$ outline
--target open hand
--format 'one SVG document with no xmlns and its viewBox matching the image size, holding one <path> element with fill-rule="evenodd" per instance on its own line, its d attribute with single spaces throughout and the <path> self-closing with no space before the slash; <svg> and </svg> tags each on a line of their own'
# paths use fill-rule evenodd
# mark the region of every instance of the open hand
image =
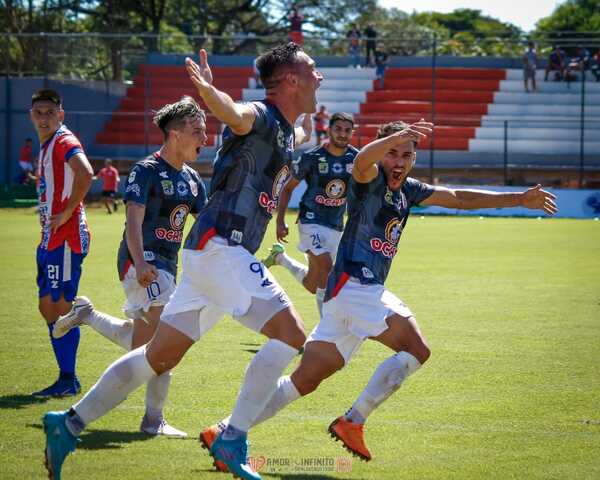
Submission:
<svg viewBox="0 0 600 480">
<path fill-rule="evenodd" d="M 211 70 L 207 60 L 207 53 L 205 49 L 199 50 L 200 66 L 190 58 L 188 56 L 185 61 L 186 65 L 186 69 L 190 78 L 198 90 L 201 92 L 209 87 L 213 83 L 213 78 Z"/>
<path fill-rule="evenodd" d="M 544 211 L 550 215 L 554 215 L 558 210 L 557 206 L 555 202 L 556 196 L 549 192 L 542 189 L 541 185 L 539 184 L 523 192 L 522 204 L 525 208 L 534 209 L 539 209 Z"/>
</svg>

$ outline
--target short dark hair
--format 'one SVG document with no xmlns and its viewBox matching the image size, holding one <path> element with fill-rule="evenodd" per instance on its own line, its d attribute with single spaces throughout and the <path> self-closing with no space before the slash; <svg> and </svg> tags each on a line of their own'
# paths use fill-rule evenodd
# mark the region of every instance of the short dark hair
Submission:
<svg viewBox="0 0 600 480">
<path fill-rule="evenodd" d="M 256 66 L 260 75 L 261 82 L 267 89 L 275 87 L 280 80 L 276 77 L 280 74 L 283 67 L 295 66 L 299 64 L 298 53 L 303 51 L 301 46 L 293 42 L 288 43 L 277 46 L 260 55 L 256 61 Z"/>
<path fill-rule="evenodd" d="M 188 119 L 192 120 L 201 119 L 206 121 L 206 117 L 204 112 L 193 98 L 189 96 L 184 96 L 177 102 L 166 105 L 156 112 L 153 119 L 153 123 L 163 132 L 165 140 L 168 137 L 168 132 L 173 129 L 179 130 L 185 126 Z"/>
<path fill-rule="evenodd" d="M 54 90 L 50 89 L 42 89 L 35 92 L 32 96 L 31 105 L 33 106 L 35 102 L 42 101 L 49 101 L 60 107 L 62 106 L 62 100 L 58 92 Z"/>
<path fill-rule="evenodd" d="M 333 124 L 337 121 L 344 121 L 349 122 L 354 128 L 354 120 L 352 115 L 348 113 L 342 112 L 338 112 L 333 114 L 330 118 L 329 123 L 329 127 L 333 126 Z"/>
<path fill-rule="evenodd" d="M 403 130 L 411 126 L 405 122 L 401 121 L 394 121 L 386 124 L 381 125 L 378 130 L 376 139 L 379 139 L 387 137 L 393 134 Z M 413 142 L 416 149 L 417 142 Z"/>
</svg>

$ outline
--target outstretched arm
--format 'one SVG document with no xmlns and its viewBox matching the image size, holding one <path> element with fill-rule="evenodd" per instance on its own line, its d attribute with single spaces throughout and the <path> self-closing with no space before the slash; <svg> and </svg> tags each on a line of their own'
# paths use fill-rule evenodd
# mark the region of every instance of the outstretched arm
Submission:
<svg viewBox="0 0 600 480">
<path fill-rule="evenodd" d="M 523 207 L 530 209 L 537 209 L 542 210 L 551 215 L 555 214 L 558 210 L 555 201 L 556 197 L 551 193 L 542 189 L 539 184 L 534 187 L 522 192 L 513 192 L 507 193 L 470 189 L 452 189 L 441 187 L 436 187 L 432 195 L 421 202 L 421 205 L 434 205 L 448 208 L 465 209 L 494 208 Z"/>
<path fill-rule="evenodd" d="M 200 61 L 200 66 L 190 58 L 186 58 L 186 68 L 189 76 L 196 87 L 199 94 L 206 105 L 216 118 L 227 125 L 235 135 L 244 135 L 250 132 L 254 124 L 255 116 L 255 112 L 250 106 L 242 104 L 235 103 L 229 95 L 219 90 L 212 85 L 213 80 L 212 73 L 208 64 L 206 51 L 202 48 L 199 53 Z"/>
<path fill-rule="evenodd" d="M 384 138 L 375 140 L 362 148 L 355 158 L 353 170 L 353 178 L 360 183 L 368 183 L 376 177 L 378 173 L 377 163 L 381 160 L 388 151 L 401 145 L 410 142 L 417 142 L 423 138 L 432 131 L 433 124 L 422 120 L 402 130 Z"/>
</svg>

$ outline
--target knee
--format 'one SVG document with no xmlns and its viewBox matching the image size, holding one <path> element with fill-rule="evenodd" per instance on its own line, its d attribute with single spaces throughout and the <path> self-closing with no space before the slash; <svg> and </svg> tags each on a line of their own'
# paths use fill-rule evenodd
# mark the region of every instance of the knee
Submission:
<svg viewBox="0 0 600 480">
<path fill-rule="evenodd" d="M 312 376 L 300 376 L 296 378 L 292 375 L 292 380 L 296 388 L 301 396 L 305 396 L 315 391 L 318 387 L 323 379 Z"/>
<path fill-rule="evenodd" d="M 294 348 L 300 350 L 304 345 L 306 340 L 306 336 L 302 328 L 298 327 L 292 331 L 282 332 L 280 340 Z"/>
<path fill-rule="evenodd" d="M 148 357 L 148 361 L 150 365 L 156 374 L 157 375 L 161 375 L 171 370 L 177 366 L 181 358 L 170 357 L 164 358 L 152 358 Z"/>
<path fill-rule="evenodd" d="M 412 353 L 419 362 L 423 365 L 429 358 L 431 354 L 430 348 L 424 340 L 417 345 L 414 346 Z"/>
</svg>

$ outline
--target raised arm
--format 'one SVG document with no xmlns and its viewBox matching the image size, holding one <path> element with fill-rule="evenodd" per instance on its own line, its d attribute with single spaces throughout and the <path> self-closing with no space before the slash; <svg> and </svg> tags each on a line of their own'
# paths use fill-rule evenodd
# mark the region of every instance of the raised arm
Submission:
<svg viewBox="0 0 600 480">
<path fill-rule="evenodd" d="M 432 195 L 420 203 L 423 205 L 434 205 L 448 208 L 465 209 L 494 208 L 523 207 L 530 209 L 539 209 L 551 215 L 555 214 L 558 210 L 555 201 L 556 197 L 551 193 L 542 189 L 539 184 L 534 187 L 522 192 L 495 192 L 482 190 L 468 189 L 453 189 L 441 187 L 436 187 Z"/>
<path fill-rule="evenodd" d="M 433 124 L 425 121 L 420 121 L 403 130 L 383 138 L 375 140 L 363 147 L 357 155 L 354 161 L 353 176 L 354 180 L 360 183 L 368 183 L 374 179 L 378 173 L 377 163 L 381 160 L 388 151 L 409 142 L 417 142 L 423 138 L 432 131 Z"/>
<path fill-rule="evenodd" d="M 281 242 L 288 243 L 285 239 L 289 233 L 289 229 L 285 222 L 285 214 L 293 191 L 301 181 L 291 176 L 290 178 L 282 190 L 279 197 L 276 224 L 276 232 L 277 240 Z"/>
<path fill-rule="evenodd" d="M 250 132 L 254 124 L 255 118 L 255 111 L 248 105 L 235 103 L 229 95 L 219 90 L 212 85 L 213 80 L 212 73 L 208 64 L 206 51 L 202 48 L 199 53 L 200 61 L 200 66 L 190 58 L 186 58 L 186 68 L 189 76 L 196 87 L 199 94 L 208 108 L 217 119 L 229 126 L 233 133 L 237 135 L 244 135 Z"/>
</svg>

